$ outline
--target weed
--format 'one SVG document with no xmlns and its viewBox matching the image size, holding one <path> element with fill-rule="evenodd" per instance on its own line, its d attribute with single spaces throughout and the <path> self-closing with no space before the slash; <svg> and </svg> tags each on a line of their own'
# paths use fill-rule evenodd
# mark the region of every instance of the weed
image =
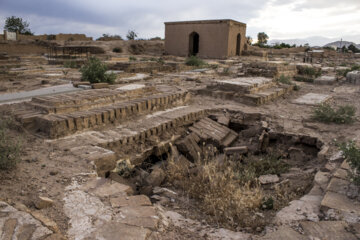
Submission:
<svg viewBox="0 0 360 240">
<path fill-rule="evenodd" d="M 122 53 L 122 48 L 120 47 L 115 47 L 115 49 L 114 47 L 112 51 L 116 53 Z"/>
<path fill-rule="evenodd" d="M 294 91 L 298 91 L 302 88 L 300 86 L 295 84 L 293 88 Z"/>
<path fill-rule="evenodd" d="M 195 56 L 191 56 L 189 57 L 185 60 L 185 64 L 189 66 L 193 66 L 200 67 L 205 65 L 205 62 L 201 59 Z"/>
<path fill-rule="evenodd" d="M 129 59 L 129 61 L 137 61 L 137 58 L 133 56 L 130 56 Z"/>
<path fill-rule="evenodd" d="M 328 123 L 344 124 L 348 124 L 354 122 L 355 120 L 355 114 L 356 110 L 355 107 L 350 105 L 340 106 L 335 110 L 330 104 L 324 103 L 326 104 L 321 104 L 317 106 L 314 110 L 313 114 L 313 118 L 318 121 Z"/>
<path fill-rule="evenodd" d="M 343 154 L 346 160 L 349 164 L 352 170 L 351 175 L 350 175 L 353 181 L 356 185 L 360 185 L 360 148 L 356 146 L 355 142 L 353 141 L 348 141 L 350 142 L 340 144 L 339 147 Z"/>
<path fill-rule="evenodd" d="M 104 82 L 112 84 L 115 80 L 117 75 L 113 73 L 109 74 L 106 73 L 107 69 L 107 68 L 106 64 L 102 63 L 98 58 L 94 57 L 90 57 L 89 61 L 84 65 L 81 67 L 80 71 L 82 74 L 82 80 L 87 81 L 91 83 L 97 83 Z"/>
<path fill-rule="evenodd" d="M 155 61 L 158 61 L 156 62 L 162 65 L 166 63 L 165 62 L 164 59 L 160 57 L 161 58 L 159 58 Z"/>
<path fill-rule="evenodd" d="M 286 76 L 282 74 L 279 78 L 276 79 L 277 82 L 284 84 L 290 85 L 291 83 L 290 77 L 288 76 Z"/>
<path fill-rule="evenodd" d="M 74 61 L 65 61 L 63 66 L 65 67 L 63 68 L 78 68 L 78 66 L 76 62 Z"/>
<path fill-rule="evenodd" d="M 230 69 L 228 68 L 223 68 L 223 71 L 219 74 L 225 76 L 229 76 L 230 74 Z"/>
<path fill-rule="evenodd" d="M 297 75 L 298 76 L 294 76 L 294 80 L 296 81 L 303 82 L 310 82 L 310 83 L 314 82 L 315 78 L 314 80 L 314 77 L 309 76 L 305 76 Z"/>
<path fill-rule="evenodd" d="M 304 66 L 300 68 L 299 67 L 298 73 L 301 75 L 309 76 L 310 77 L 316 78 L 320 76 L 321 76 L 321 69 L 317 69 L 313 67 Z"/>
<path fill-rule="evenodd" d="M 11 123 L 11 120 L 3 119 L 1 119 L 0 122 L 0 170 L 10 170 L 15 168 L 17 164 L 20 160 L 21 147 L 20 140 L 15 138 L 11 138 L 9 132 L 9 127 Z"/>
</svg>

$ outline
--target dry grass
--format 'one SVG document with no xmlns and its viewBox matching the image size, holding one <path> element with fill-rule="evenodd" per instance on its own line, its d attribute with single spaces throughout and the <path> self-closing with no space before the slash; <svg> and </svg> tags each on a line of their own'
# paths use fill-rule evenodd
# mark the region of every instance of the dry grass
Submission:
<svg viewBox="0 0 360 240">
<path fill-rule="evenodd" d="M 226 160 L 222 162 L 218 161 L 214 156 L 192 165 L 182 159 L 178 160 L 170 159 L 167 167 L 168 178 L 175 186 L 180 188 L 193 199 L 197 199 L 201 202 L 202 210 L 213 217 L 215 221 L 225 226 L 236 227 L 247 227 L 256 228 L 262 220 L 255 213 L 262 205 L 264 194 L 258 182 L 251 181 L 244 183 L 243 178 L 239 177 L 238 167 L 239 163 L 230 160 Z"/>
</svg>

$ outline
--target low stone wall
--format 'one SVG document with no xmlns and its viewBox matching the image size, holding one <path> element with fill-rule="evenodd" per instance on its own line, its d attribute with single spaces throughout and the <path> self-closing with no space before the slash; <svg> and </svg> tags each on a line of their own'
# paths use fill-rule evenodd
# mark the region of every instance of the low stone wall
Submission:
<svg viewBox="0 0 360 240">
<path fill-rule="evenodd" d="M 353 84 L 360 85 L 360 71 L 351 71 L 353 72 L 349 72 L 346 77 L 347 81 L 348 82 Z"/>
</svg>

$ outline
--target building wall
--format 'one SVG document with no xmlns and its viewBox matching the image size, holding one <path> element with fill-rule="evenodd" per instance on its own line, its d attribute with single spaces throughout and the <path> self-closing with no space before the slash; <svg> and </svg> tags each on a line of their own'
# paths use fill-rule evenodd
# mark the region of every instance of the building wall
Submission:
<svg viewBox="0 0 360 240">
<path fill-rule="evenodd" d="M 240 45 L 240 56 L 243 51 L 246 44 L 246 26 L 247 25 L 234 22 L 230 22 L 228 38 L 228 49 L 227 56 L 236 56 L 237 39 L 237 35 L 240 33 L 241 38 Z"/>
<path fill-rule="evenodd" d="M 224 21 L 219 21 L 212 23 L 193 23 L 189 22 L 177 23 L 165 23 L 165 53 L 172 55 L 181 56 L 189 56 L 189 37 L 192 32 L 197 32 L 199 35 L 199 52 L 197 56 L 204 58 L 226 58 L 228 50 L 228 37 L 229 29 L 228 22 Z"/>
</svg>

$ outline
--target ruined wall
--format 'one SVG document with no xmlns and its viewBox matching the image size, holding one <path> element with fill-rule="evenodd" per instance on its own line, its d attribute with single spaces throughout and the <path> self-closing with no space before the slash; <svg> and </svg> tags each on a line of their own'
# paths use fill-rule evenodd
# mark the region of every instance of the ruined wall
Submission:
<svg viewBox="0 0 360 240">
<path fill-rule="evenodd" d="M 42 35 L 27 35 L 17 34 L 17 40 L 41 40 L 43 41 L 48 40 L 67 41 L 92 41 L 92 37 L 86 37 L 86 35 L 84 34 L 60 34 L 54 35 L 55 37 L 55 39 L 49 39 L 49 37 L 53 35 L 49 35 L 46 34 Z"/>
<path fill-rule="evenodd" d="M 186 22 L 170 23 L 166 23 L 165 30 L 165 53 L 172 55 L 181 56 L 189 56 L 189 37 L 192 32 L 197 32 L 199 35 L 199 52 L 197 56 L 204 58 L 226 58 L 228 51 L 228 39 L 229 29 L 227 21 L 205 21 L 203 22 Z"/>
<path fill-rule="evenodd" d="M 246 26 L 247 25 L 234 22 L 230 22 L 229 25 L 228 44 L 228 51 L 227 55 L 230 56 L 236 56 L 237 38 L 238 34 L 240 33 L 241 38 L 240 43 L 240 55 L 241 55 L 244 49 L 244 47 L 246 44 Z"/>
<path fill-rule="evenodd" d="M 0 42 L 0 52 L 5 52 L 9 54 L 10 55 L 14 55 L 33 54 L 42 54 L 47 53 L 47 48 L 42 46 L 36 45 L 37 44 L 22 43 L 10 41 L 4 41 Z"/>
</svg>

